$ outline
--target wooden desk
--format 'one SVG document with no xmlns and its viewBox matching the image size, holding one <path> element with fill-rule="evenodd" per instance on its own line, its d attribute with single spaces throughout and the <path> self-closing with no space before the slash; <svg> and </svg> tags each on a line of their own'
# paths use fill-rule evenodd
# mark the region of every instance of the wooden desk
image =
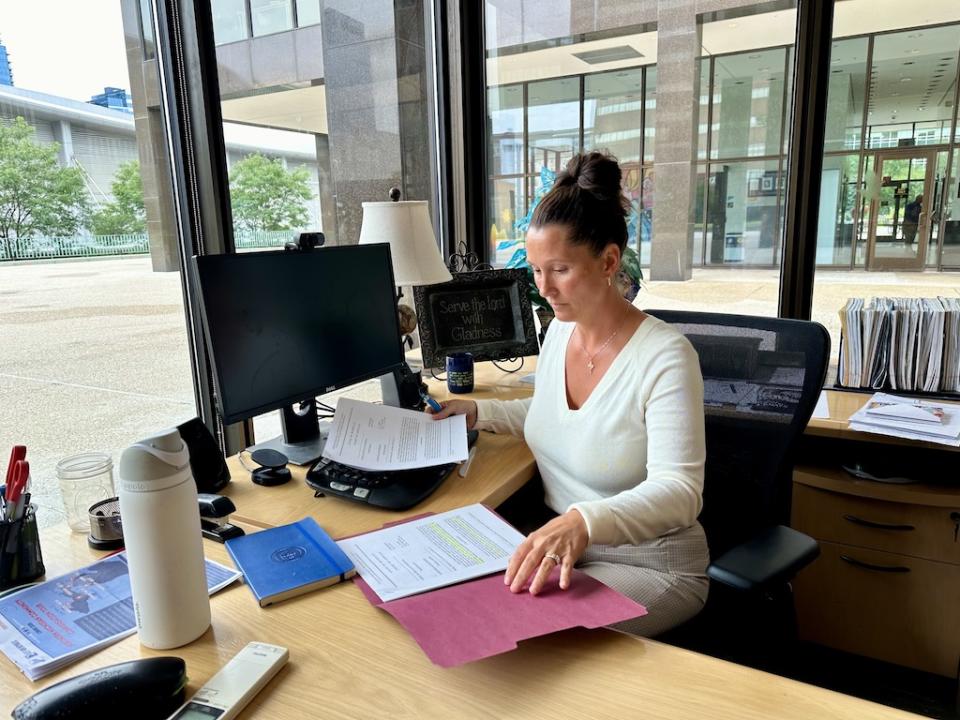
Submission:
<svg viewBox="0 0 960 720">
<path fill-rule="evenodd" d="M 905 472 L 956 479 L 960 466 L 958 448 L 849 430 L 847 421 L 873 393 L 827 391 L 831 418 L 810 420 L 806 433 L 806 446 L 799 456 L 805 459 L 794 468 L 792 526 L 820 541 L 821 556 L 797 576 L 794 584 L 800 637 L 805 640 L 956 679 L 960 657 L 960 545 L 955 539 L 960 513 L 960 486 L 932 482 L 902 485 L 855 479 L 840 467 L 855 460 L 871 462 L 882 469 L 885 459 L 910 468 Z"/>
<path fill-rule="evenodd" d="M 263 528 L 295 521 L 309 515 L 314 517 L 334 538 L 377 528 L 385 523 L 428 512 L 440 512 L 480 501 L 491 507 L 498 506 L 532 478 L 535 472 L 533 456 L 522 441 L 511 436 L 483 432 L 477 443 L 477 453 L 466 478 L 460 478 L 455 472 L 423 503 L 406 511 L 399 512 L 376 509 L 333 496 L 314 498 L 314 491 L 305 483 L 306 467 L 292 466 L 293 480 L 284 485 L 272 488 L 262 488 L 250 482 L 250 475 L 235 456 L 227 460 L 234 480 L 221 492 L 233 500 L 237 508 L 234 518 Z M 532 386 L 520 383 L 520 379 L 534 363 L 528 361 L 522 374 L 505 374 L 490 363 L 477 364 L 475 390 L 470 396 L 452 396 L 447 392 L 445 383 L 428 378 L 431 394 L 442 401 L 454 397 L 510 399 L 532 395 Z"/>
<path fill-rule="evenodd" d="M 116 662 L 158 655 L 176 655 L 185 658 L 190 679 L 188 693 L 194 692 L 248 642 L 256 639 L 289 647 L 291 662 L 253 701 L 240 717 L 294 720 L 317 716 L 328 718 L 556 718 L 560 717 L 753 719 L 822 717 L 873 720 L 914 717 L 910 714 L 651 641 L 637 639 L 604 630 L 566 632 L 525 642 L 514 652 L 451 669 L 435 667 L 391 616 L 371 606 L 351 582 L 296 598 L 266 609 L 259 608 L 245 586 L 235 584 L 212 598 L 213 626 L 202 638 L 185 647 L 163 653 L 144 649 L 133 635 L 37 683 L 30 683 L 9 661 L 0 657 L 0 716 L 7 716 L 14 705 L 45 685 Z M 60 526 L 42 530 L 42 545 L 51 575 L 92 562 L 95 556 L 81 537 Z M 223 546 L 205 540 L 205 550 L 210 558 L 229 564 Z"/>
</svg>

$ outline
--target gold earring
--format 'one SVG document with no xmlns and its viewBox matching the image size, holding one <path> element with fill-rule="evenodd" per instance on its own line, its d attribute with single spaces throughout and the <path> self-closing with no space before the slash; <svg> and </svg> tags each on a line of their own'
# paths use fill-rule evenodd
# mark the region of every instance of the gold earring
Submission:
<svg viewBox="0 0 960 720">
<path fill-rule="evenodd" d="M 611 287 L 612 285 L 612 277 L 610 276 L 609 275 L 607 279 L 608 281 L 608 287 Z"/>
</svg>

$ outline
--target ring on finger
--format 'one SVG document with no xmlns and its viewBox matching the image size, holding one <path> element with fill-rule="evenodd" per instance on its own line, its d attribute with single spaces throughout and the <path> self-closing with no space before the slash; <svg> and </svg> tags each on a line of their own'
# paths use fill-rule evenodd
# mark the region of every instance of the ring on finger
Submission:
<svg viewBox="0 0 960 720">
<path fill-rule="evenodd" d="M 558 565 L 562 564 L 560 556 L 554 553 L 547 553 L 544 555 L 544 559 L 549 559 Z"/>
</svg>

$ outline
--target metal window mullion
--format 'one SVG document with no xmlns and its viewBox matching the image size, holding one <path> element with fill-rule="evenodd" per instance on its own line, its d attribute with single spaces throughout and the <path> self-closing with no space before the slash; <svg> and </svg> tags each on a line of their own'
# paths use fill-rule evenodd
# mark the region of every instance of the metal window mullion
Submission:
<svg viewBox="0 0 960 720">
<path fill-rule="evenodd" d="M 643 168 L 645 160 L 645 141 L 646 119 L 647 66 L 641 66 L 640 120 L 639 155 L 639 161 L 641 169 L 641 204 L 642 202 L 642 194 Z M 638 239 L 638 249 L 640 244 Z"/>
<path fill-rule="evenodd" d="M 860 240 L 860 226 L 863 203 L 862 193 L 863 187 L 863 177 L 866 167 L 868 144 L 867 138 L 868 126 L 868 110 L 871 99 L 870 84 L 874 46 L 874 35 L 868 35 L 867 40 L 867 52 L 865 60 L 864 98 L 861 119 L 861 130 L 857 170 L 856 193 L 856 200 L 853 221 L 853 235 L 851 239 L 851 254 L 849 269 L 854 270 L 856 266 L 856 254 Z"/>
<path fill-rule="evenodd" d="M 951 174 L 953 170 L 953 161 L 954 151 L 957 146 L 956 141 L 957 120 L 959 111 L 958 104 L 960 100 L 960 52 L 958 52 L 957 71 L 954 82 L 955 88 L 953 104 L 953 112 L 951 118 L 951 126 L 947 151 L 947 160 L 944 185 L 944 201 L 948 198 L 952 188 L 950 184 Z M 943 251 L 945 243 L 946 217 L 945 206 L 943 201 L 941 208 L 938 235 L 939 246 L 937 264 L 937 270 L 943 270 Z"/>
<path fill-rule="evenodd" d="M 206 102 L 209 97 L 220 97 L 210 3 L 195 3 L 190 0 L 155 0 L 157 38 L 165 59 L 158 63 L 161 86 L 161 102 L 166 120 L 165 128 L 171 161 L 182 269 L 181 274 L 195 392 L 200 416 L 211 431 L 221 439 L 221 447 L 228 455 L 237 452 L 252 442 L 252 422 L 224 426 L 216 410 L 212 369 L 203 334 L 194 269 L 190 256 L 234 251 L 222 121 L 219 102 Z"/>
<path fill-rule="evenodd" d="M 708 63 L 709 78 L 708 83 L 708 101 L 706 135 L 705 162 L 704 222 L 704 234 L 702 266 L 707 267 L 707 224 L 709 217 L 709 208 L 710 194 L 709 181 L 711 173 L 712 133 L 714 100 L 715 56 L 710 56 Z"/>
<path fill-rule="evenodd" d="M 788 168 L 788 183 L 783 256 L 781 264 L 778 316 L 788 318 L 809 319 L 812 311 L 812 296 L 816 254 L 815 231 L 822 176 L 827 94 L 830 70 L 829 61 L 832 39 L 833 3 L 799 2 L 797 15 L 796 58 Z"/>
<path fill-rule="evenodd" d="M 784 134 L 786 130 L 786 112 L 788 99 L 787 94 L 787 79 L 789 71 L 789 49 L 784 49 L 784 81 L 782 93 L 780 128 L 780 134 L 778 138 L 777 171 L 776 205 L 775 218 L 775 227 L 778 232 L 783 211 L 781 196 L 779 187 L 782 181 L 784 153 L 783 146 Z M 782 253 L 783 238 L 781 235 L 781 243 L 774 246 L 774 252 L 773 263 L 775 267 L 778 263 L 777 255 Z M 783 183 L 784 188 L 787 183 Z"/>
<path fill-rule="evenodd" d="M 579 153 L 582 154 L 585 150 L 584 144 L 585 126 L 585 77 L 582 73 L 579 77 L 578 90 L 579 88 Z"/>
</svg>

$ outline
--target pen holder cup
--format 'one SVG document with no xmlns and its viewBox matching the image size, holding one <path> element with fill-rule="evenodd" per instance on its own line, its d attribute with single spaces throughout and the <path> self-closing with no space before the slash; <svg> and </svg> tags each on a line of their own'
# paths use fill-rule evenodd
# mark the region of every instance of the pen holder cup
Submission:
<svg viewBox="0 0 960 720">
<path fill-rule="evenodd" d="M 31 504 L 19 519 L 0 521 L 0 590 L 28 583 L 44 575 L 45 571 L 39 539 L 39 532 L 36 519 L 36 506 Z"/>
</svg>

